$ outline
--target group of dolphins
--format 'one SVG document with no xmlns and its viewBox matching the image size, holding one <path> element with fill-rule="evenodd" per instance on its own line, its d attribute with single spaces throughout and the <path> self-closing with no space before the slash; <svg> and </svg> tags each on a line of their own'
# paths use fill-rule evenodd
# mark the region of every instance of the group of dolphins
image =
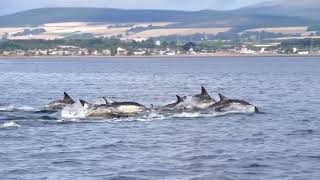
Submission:
<svg viewBox="0 0 320 180">
<path fill-rule="evenodd" d="M 134 102 L 118 102 L 114 101 L 109 98 L 103 97 L 104 103 L 102 104 L 95 104 L 89 103 L 83 100 L 79 100 L 82 108 L 85 110 L 85 117 L 126 117 L 133 116 L 137 114 L 150 112 L 153 111 L 160 111 L 191 112 L 225 112 L 248 113 L 255 113 L 259 112 L 257 107 L 243 100 L 231 99 L 219 94 L 220 99 L 221 100 L 217 101 L 210 96 L 207 91 L 203 86 L 201 89 L 201 93 L 196 95 L 190 96 L 177 96 L 177 100 L 174 102 L 163 106 L 155 107 L 153 105 L 149 108 L 141 104 Z M 49 103 L 47 106 L 48 109 L 56 110 L 77 104 L 65 91 L 63 100 L 57 100 Z"/>
</svg>

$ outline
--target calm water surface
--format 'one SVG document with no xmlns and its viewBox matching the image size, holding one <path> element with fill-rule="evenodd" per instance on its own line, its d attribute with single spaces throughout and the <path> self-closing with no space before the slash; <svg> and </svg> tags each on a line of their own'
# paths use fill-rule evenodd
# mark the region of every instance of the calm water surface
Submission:
<svg viewBox="0 0 320 180">
<path fill-rule="evenodd" d="M 47 179 L 51 180 L 62 179 L 185 179 L 294 179 L 320 179 L 320 58 L 271 58 L 173 58 L 113 59 L 72 59 L 0 60 L 0 179 Z M 265 113 L 250 115 L 203 116 L 199 114 L 177 114 L 171 117 L 154 117 L 122 119 L 80 120 L 62 118 L 60 113 L 38 112 L 47 102 L 61 98 L 63 91 L 69 92 L 72 98 L 93 101 L 103 96 L 109 96 L 116 100 L 135 101 L 147 105 L 161 105 L 175 100 L 175 94 L 198 94 L 202 85 L 217 99 L 217 91 L 231 97 L 246 100 L 258 106 Z"/>
</svg>

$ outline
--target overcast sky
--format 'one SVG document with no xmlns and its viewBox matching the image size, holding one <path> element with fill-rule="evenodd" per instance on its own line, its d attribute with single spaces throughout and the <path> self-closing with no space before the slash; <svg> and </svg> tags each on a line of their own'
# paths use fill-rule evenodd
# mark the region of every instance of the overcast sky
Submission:
<svg viewBox="0 0 320 180">
<path fill-rule="evenodd" d="M 111 7 L 115 8 L 136 9 L 166 9 L 189 10 L 212 9 L 220 9 L 218 10 L 227 9 L 231 9 L 239 7 L 257 3 L 265 1 L 266 0 L 0 0 L 0 15 L 7 14 L 19 11 L 36 8 L 45 7 Z"/>
</svg>

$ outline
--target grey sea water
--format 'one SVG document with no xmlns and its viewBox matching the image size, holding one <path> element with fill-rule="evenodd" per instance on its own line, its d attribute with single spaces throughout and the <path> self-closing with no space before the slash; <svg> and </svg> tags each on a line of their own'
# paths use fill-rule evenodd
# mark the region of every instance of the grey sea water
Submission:
<svg viewBox="0 0 320 180">
<path fill-rule="evenodd" d="M 47 179 L 51 180 L 62 179 L 184 179 L 305 179 L 320 179 L 320 58 L 290 57 L 244 58 L 171 58 L 89 59 L 40 59 L 30 60 L 20 59 L 0 60 L 0 179 Z M 74 99 L 84 99 L 92 102 L 104 96 L 109 96 L 116 100 L 134 101 L 147 105 L 161 105 L 175 100 L 175 94 L 198 94 L 201 86 L 206 86 L 210 94 L 217 99 L 217 91 L 229 97 L 246 100 L 258 106 L 263 113 L 257 114 L 232 114 L 221 116 L 204 116 L 200 114 L 175 114 L 169 117 L 155 116 L 121 119 L 70 119 L 62 118 L 60 113 L 39 111 L 48 102 L 62 97 L 64 91 L 68 92 Z"/>
</svg>

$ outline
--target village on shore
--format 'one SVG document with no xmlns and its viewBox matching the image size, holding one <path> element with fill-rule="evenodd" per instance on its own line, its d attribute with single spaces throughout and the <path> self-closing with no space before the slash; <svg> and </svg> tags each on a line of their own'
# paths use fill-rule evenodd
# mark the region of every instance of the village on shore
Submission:
<svg viewBox="0 0 320 180">
<path fill-rule="evenodd" d="M 118 56 L 122 57 L 149 56 L 320 56 L 320 27 L 307 27 L 259 29 L 239 32 L 232 29 L 221 29 L 225 32 L 215 32 L 215 34 L 199 33 L 201 29 L 189 29 L 184 31 L 188 35 L 178 34 L 156 37 L 156 35 L 144 36 L 138 36 L 140 33 L 130 32 L 134 30 L 126 30 L 127 36 L 120 34 L 114 35 L 110 37 L 106 36 L 95 36 L 95 34 L 85 33 L 78 33 L 71 36 L 61 37 L 41 36 L 51 29 L 44 29 L 52 26 L 47 25 L 42 28 L 26 28 L 21 32 L 15 33 L 13 32 L 0 34 L 0 57 L 84 57 L 89 56 L 100 57 L 111 57 Z M 85 28 L 98 28 L 95 26 L 86 24 Z M 107 30 L 110 31 L 117 28 L 107 26 Z M 160 28 L 158 31 L 162 33 L 167 32 Z M 2 28 L 2 31 L 8 31 L 8 28 Z M 147 29 L 154 27 L 150 24 Z M 134 26 L 130 29 L 135 29 L 138 27 Z M 113 33 L 120 33 L 117 30 Z M 64 22 L 62 27 L 66 26 Z M 105 26 L 100 27 L 105 29 Z"/>
<path fill-rule="evenodd" d="M 127 56 L 172 56 L 287 56 L 320 56 L 320 50 L 307 48 L 301 49 L 294 47 L 290 50 L 281 48 L 279 43 L 254 45 L 249 47 L 245 45 L 242 45 L 238 47 L 216 49 L 214 50 L 210 50 L 199 48 L 196 44 L 192 42 L 184 44 L 184 45 L 171 48 L 169 47 L 164 48 L 160 46 L 161 41 L 156 41 L 156 46 L 152 48 L 138 48 L 134 50 L 129 50 L 124 47 L 119 46 L 119 47 L 112 49 L 103 49 L 85 48 L 74 46 L 68 45 L 64 45 L 58 46 L 54 48 L 44 48 L 28 49 L 26 50 L 22 49 L 0 50 L 0 56 L 5 57 L 66 57 L 73 57 L 92 56 L 96 57 L 103 56 L 118 56 L 122 57 Z"/>
</svg>

